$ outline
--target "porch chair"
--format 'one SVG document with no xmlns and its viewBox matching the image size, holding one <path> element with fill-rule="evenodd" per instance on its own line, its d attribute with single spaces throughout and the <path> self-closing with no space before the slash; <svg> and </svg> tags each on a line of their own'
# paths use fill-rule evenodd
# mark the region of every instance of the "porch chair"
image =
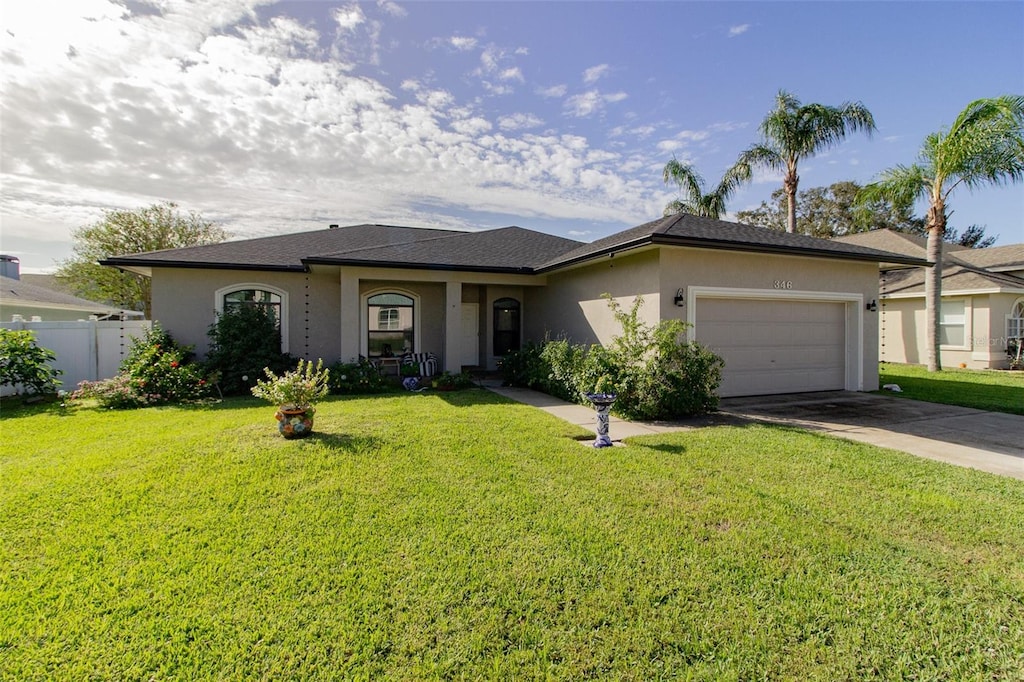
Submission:
<svg viewBox="0 0 1024 682">
<path fill-rule="evenodd" d="M 426 377 L 433 376 L 437 370 L 437 359 L 434 353 L 407 353 L 402 356 L 402 365 L 418 365 L 419 369 L 419 375 Z"/>
</svg>

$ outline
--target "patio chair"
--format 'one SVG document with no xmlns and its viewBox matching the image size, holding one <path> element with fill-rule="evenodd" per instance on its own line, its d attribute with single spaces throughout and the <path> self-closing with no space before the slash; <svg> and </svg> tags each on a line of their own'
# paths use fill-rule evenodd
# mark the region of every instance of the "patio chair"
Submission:
<svg viewBox="0 0 1024 682">
<path fill-rule="evenodd" d="M 437 359 L 434 353 L 407 353 L 402 356 L 402 364 L 418 366 L 419 376 L 427 377 L 436 374 L 437 368 Z"/>
</svg>

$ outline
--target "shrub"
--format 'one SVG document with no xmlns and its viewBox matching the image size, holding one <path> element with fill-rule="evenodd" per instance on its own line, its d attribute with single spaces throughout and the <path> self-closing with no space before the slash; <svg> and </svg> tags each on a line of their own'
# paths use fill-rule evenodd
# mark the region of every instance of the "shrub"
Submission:
<svg viewBox="0 0 1024 682">
<path fill-rule="evenodd" d="M 360 394 L 385 392 L 390 389 L 390 385 L 386 377 L 382 375 L 378 368 L 365 358 L 361 358 L 357 363 L 347 363 L 337 362 L 330 367 L 330 375 L 329 382 L 330 392 L 334 394 Z"/>
<path fill-rule="evenodd" d="M 586 404 L 586 394 L 593 392 L 613 392 L 618 395 L 613 411 L 628 419 L 652 420 L 670 419 L 704 413 L 715 409 L 718 404 L 717 390 L 721 380 L 722 359 L 701 345 L 684 341 L 686 325 L 680 320 L 664 320 L 654 327 L 641 322 L 638 314 L 644 300 L 638 296 L 629 312 L 623 311 L 617 302 L 604 295 L 622 331 L 608 346 L 571 344 L 567 339 L 548 341 L 541 347 L 529 346 L 504 358 L 502 367 L 506 383 L 541 390 L 566 400 Z"/>
<path fill-rule="evenodd" d="M 63 374 L 62 370 L 52 368 L 50 364 L 56 359 L 54 352 L 36 345 L 34 333 L 28 330 L 19 331 L 0 329 L 0 384 L 15 387 L 19 386 L 29 389 L 36 394 L 53 393 L 61 382 L 56 378 Z"/>
<path fill-rule="evenodd" d="M 549 371 L 548 365 L 541 356 L 544 347 L 529 341 L 519 350 L 508 353 L 499 360 L 499 365 L 505 385 L 545 390 Z"/>
<path fill-rule="evenodd" d="M 281 352 L 281 337 L 275 316 L 267 309 L 257 306 L 240 306 L 219 314 L 216 321 L 210 326 L 207 333 L 211 343 L 205 362 L 207 370 L 218 375 L 222 392 L 229 395 L 245 395 L 264 373 L 264 367 L 274 372 L 282 372 L 294 367 L 296 359 L 289 355 Z"/>
<path fill-rule="evenodd" d="M 198 400 L 210 395 L 211 387 L 202 366 L 189 361 L 193 355 L 191 346 L 181 346 L 155 322 L 142 338 L 132 337 L 132 344 L 126 357 L 122 362 L 119 375 L 111 379 L 81 383 L 72 398 L 96 398 L 103 407 L 121 409 L 168 403 L 180 403 Z"/>
</svg>

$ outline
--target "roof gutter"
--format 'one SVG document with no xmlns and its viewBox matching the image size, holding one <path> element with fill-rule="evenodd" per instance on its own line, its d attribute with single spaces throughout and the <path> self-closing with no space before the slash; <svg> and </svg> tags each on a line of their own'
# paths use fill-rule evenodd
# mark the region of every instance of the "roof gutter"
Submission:
<svg viewBox="0 0 1024 682">
<path fill-rule="evenodd" d="M 127 271 L 147 275 L 151 274 L 141 271 L 145 268 L 151 269 L 157 267 L 195 269 L 240 270 L 280 272 L 308 272 L 308 266 L 225 263 L 204 263 L 192 261 L 178 261 L 127 259 L 115 258 L 100 260 L 99 265 L 114 267 Z"/>
</svg>

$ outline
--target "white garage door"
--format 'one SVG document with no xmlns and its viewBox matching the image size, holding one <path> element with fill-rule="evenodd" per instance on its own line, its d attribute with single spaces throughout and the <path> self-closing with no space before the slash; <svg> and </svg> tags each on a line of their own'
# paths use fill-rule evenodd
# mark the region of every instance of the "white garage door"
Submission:
<svg viewBox="0 0 1024 682">
<path fill-rule="evenodd" d="M 700 298 L 696 307 L 695 339 L 724 357 L 725 365 L 719 395 L 723 397 L 774 394 L 845 389 L 846 385 L 846 312 L 844 303 L 809 301 Z"/>
</svg>

